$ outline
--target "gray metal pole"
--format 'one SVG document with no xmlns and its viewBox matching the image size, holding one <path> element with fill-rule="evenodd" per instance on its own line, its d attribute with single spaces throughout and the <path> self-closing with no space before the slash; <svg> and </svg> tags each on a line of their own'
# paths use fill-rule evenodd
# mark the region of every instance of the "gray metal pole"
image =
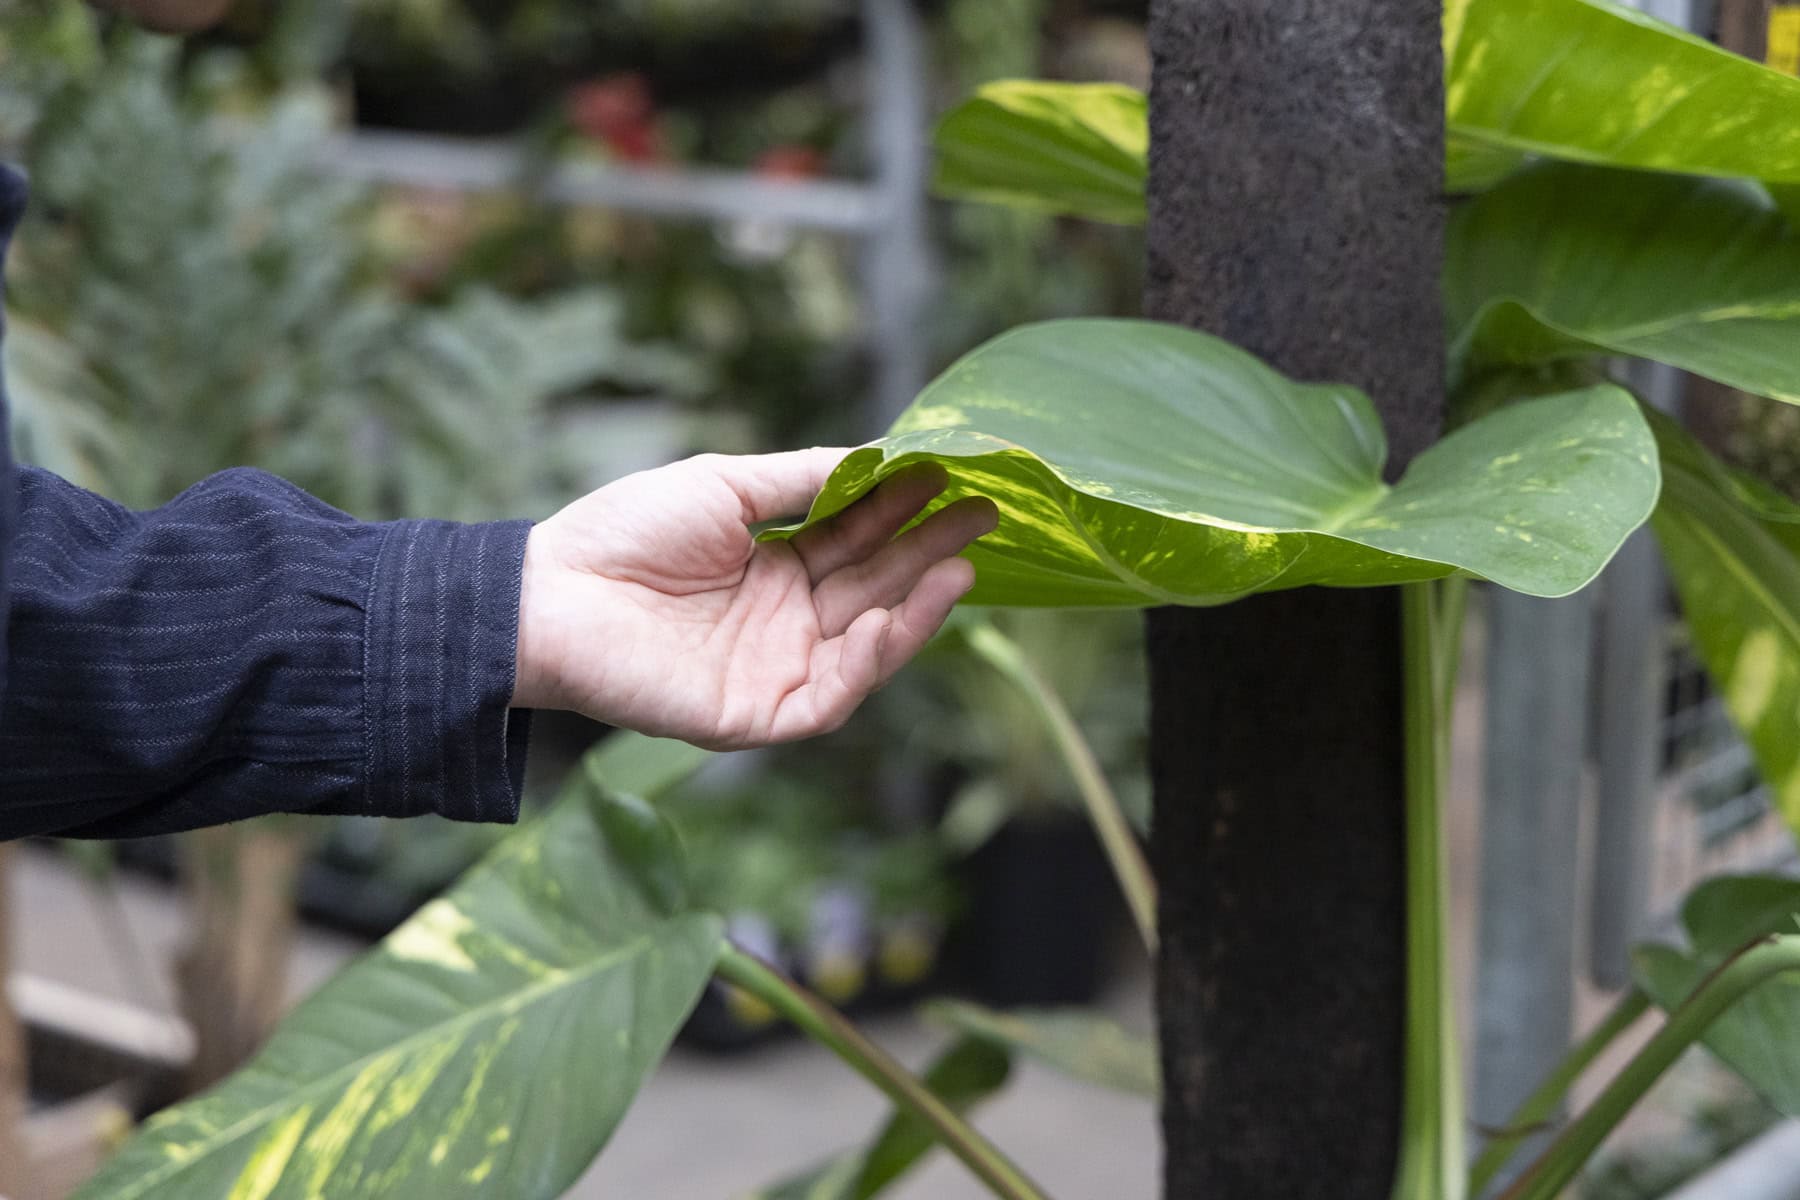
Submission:
<svg viewBox="0 0 1800 1200">
<path fill-rule="evenodd" d="M 1688 29 L 1697 28 L 1696 17 L 1701 15 L 1694 0 L 1624 0 L 1624 2 L 1640 9 L 1666 22 Z"/>
<path fill-rule="evenodd" d="M 1471 1116 L 1482 1124 L 1499 1125 L 1563 1055 L 1570 1041 L 1578 917 L 1578 854 L 1586 740 L 1592 603 L 1587 593 L 1560 600 L 1541 600 L 1494 588 L 1488 592 L 1487 738 L 1482 807 L 1480 922 L 1475 1002 L 1475 1056 Z"/>
<path fill-rule="evenodd" d="M 1618 554 L 1601 582 L 1604 598 L 1599 635 L 1596 740 L 1596 810 L 1592 855 L 1593 885 L 1590 921 L 1590 971 L 1595 984 L 1616 990 L 1630 983 L 1629 945 L 1642 933 L 1650 898 L 1661 701 L 1665 674 L 1663 580 L 1660 556 L 1652 534 L 1639 530 Z"/>
<path fill-rule="evenodd" d="M 1652 533 L 1640 529 L 1610 565 L 1601 583 L 1604 603 L 1599 640 L 1596 741 L 1597 785 L 1595 828 L 1592 852 L 1593 885 L 1590 933 L 1590 972 L 1597 985 L 1614 990 L 1630 983 L 1629 945 L 1643 933 L 1650 903 L 1662 698 L 1666 672 L 1664 595 L 1666 587 L 1660 555 Z M 1664 411 L 1675 410 L 1682 379 L 1675 369 L 1641 361 L 1632 365 L 1629 380 L 1641 396 Z"/>
<path fill-rule="evenodd" d="M 934 276 L 926 219 L 926 192 L 929 155 L 923 30 L 910 0 L 863 0 L 862 10 L 868 38 L 871 102 L 870 132 L 880 216 L 867 245 L 864 261 L 865 285 L 876 370 L 871 417 L 864 423 L 871 436 L 881 431 L 906 406 L 925 383 L 929 367 L 928 352 L 921 324 Z"/>
</svg>

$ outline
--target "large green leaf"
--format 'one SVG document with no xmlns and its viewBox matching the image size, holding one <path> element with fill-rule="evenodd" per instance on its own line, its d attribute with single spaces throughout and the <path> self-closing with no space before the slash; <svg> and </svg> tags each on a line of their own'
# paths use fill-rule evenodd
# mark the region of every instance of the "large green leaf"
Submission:
<svg viewBox="0 0 1800 1200">
<path fill-rule="evenodd" d="M 1731 954 L 1758 937 L 1794 932 L 1800 919 L 1800 881 L 1781 877 L 1719 877 L 1700 884 L 1683 908 L 1683 922 L 1691 948 L 1685 951 L 1666 945 L 1645 945 L 1633 950 L 1634 972 L 1639 984 L 1657 1005 L 1672 1012 Z M 1800 1112 L 1800 978 L 1782 974 L 1762 983 L 1721 1016 L 1704 1035 L 1704 1043 L 1783 1112 L 1793 1117 Z"/>
<path fill-rule="evenodd" d="M 1468 369 L 1537 363 L 1574 356 L 1611 353 L 1652 358 L 1763 395 L 1800 403 L 1800 234 L 1782 218 L 1761 188 L 1738 182 L 1549 163 L 1528 170 L 1458 208 L 1447 233 L 1444 292 L 1454 357 Z"/>
<path fill-rule="evenodd" d="M 591 794 L 621 794 L 652 799 L 687 779 L 715 755 L 711 752 L 674 739 L 650 737 L 622 730 L 609 737 L 582 759 L 581 768 L 587 779 Z"/>
<path fill-rule="evenodd" d="M 928 1006 L 928 1017 L 969 1037 L 986 1039 L 1082 1081 L 1153 1099 L 1160 1094 L 1159 1067 L 1154 1039 L 1130 1032 L 1116 1022 L 1097 1013 L 1080 1009 L 996 1011 L 967 1002 L 941 1001 Z"/>
<path fill-rule="evenodd" d="M 1444 11 L 1447 185 L 1458 192 L 1488 187 L 1534 156 L 1621 167 L 1800 184 L 1800 81 L 1610 0 L 1447 0 Z M 1142 222 L 1148 138 L 1146 98 L 1128 87 L 1007 80 L 990 85 L 948 115 L 938 131 L 939 189 L 946 194 L 1123 223 Z"/>
<path fill-rule="evenodd" d="M 1480 191 L 1498 182 L 1530 160 L 1519 151 L 1447 130 L 1446 138 L 1445 182 L 1449 190 L 1460 192 Z"/>
<path fill-rule="evenodd" d="M 1800 183 L 1768 184 L 1770 193 L 1777 207 L 1783 214 L 1791 225 L 1800 228 Z"/>
<path fill-rule="evenodd" d="M 244 1200 L 483 1197 L 529 1200 L 559 1196 L 599 1151 L 697 999 L 715 964 L 724 936 L 717 918 L 682 912 L 671 833 L 640 800 L 621 795 L 596 796 L 580 781 L 549 815 L 510 837 L 443 897 L 434 901 L 295 1011 L 256 1060 L 216 1089 L 151 1120 L 79 1194 L 85 1200 Z M 622 735 L 605 751 L 641 781 L 657 774 L 655 759 L 684 752 Z"/>
<path fill-rule="evenodd" d="M 1452 142 L 1450 185 L 1457 189 L 1480 186 L 1493 179 L 1507 155 L 1539 154 L 1572 160 L 1646 169 L 1800 182 L 1800 81 L 1730 53 L 1633 9 L 1603 0 L 1448 0 L 1445 7 L 1446 107 Z"/>
<path fill-rule="evenodd" d="M 1124 224 L 1138 224 L 1144 220 L 1147 146 L 1147 102 L 1141 91 L 1114 84 L 1072 84 L 1014 80 L 988 84 L 944 117 L 936 133 L 938 164 L 935 186 L 942 194 Z"/>
<path fill-rule="evenodd" d="M 907 1110 L 894 1113 L 867 1147 L 843 1153 L 801 1174 L 752 1194 L 747 1200 L 867 1200 L 885 1190 L 926 1156 L 936 1144 L 934 1133 L 919 1117 Z M 1004 1049 L 991 1039 L 965 1038 L 952 1045 L 927 1071 L 922 1082 L 954 1111 L 962 1115 L 1003 1087 L 1010 1072 L 1010 1061 Z"/>
<path fill-rule="evenodd" d="M 1793 829 L 1800 830 L 1800 508 L 1750 476 L 1723 467 L 1666 418 L 1655 421 L 1666 486 L 1653 523 L 1697 647 L 1734 720 L 1750 744 L 1776 806 Z"/>
<path fill-rule="evenodd" d="M 1507 407 L 1460 429 L 1420 456 L 1394 487 L 1381 481 L 1386 448 L 1379 420 L 1368 398 L 1350 387 L 1295 383 L 1220 339 L 1166 325 L 1126 320 L 1073 320 L 1022 327 L 972 352 L 925 390 L 884 438 L 849 455 L 833 474 L 808 520 L 831 516 L 908 463 L 930 459 L 948 467 L 950 483 L 940 504 L 971 494 L 989 496 L 1001 507 L 1000 527 L 968 552 L 978 571 L 973 603 L 1077 606 L 1223 603 L 1251 593 L 1311 584 L 1359 586 L 1432 579 L 1462 570 L 1529 594 L 1563 596 L 1588 582 L 1651 509 L 1659 486 L 1653 439 L 1628 394 L 1606 385 Z"/>
</svg>

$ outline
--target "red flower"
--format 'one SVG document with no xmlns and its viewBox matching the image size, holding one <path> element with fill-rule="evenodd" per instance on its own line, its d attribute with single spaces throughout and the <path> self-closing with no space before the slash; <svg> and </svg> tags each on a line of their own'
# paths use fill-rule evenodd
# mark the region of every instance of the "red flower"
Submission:
<svg viewBox="0 0 1800 1200">
<path fill-rule="evenodd" d="M 585 135 L 604 145 L 612 155 L 624 161 L 636 163 L 662 162 L 667 158 L 650 90 L 644 78 L 636 73 L 626 73 L 578 85 L 569 91 L 568 114 L 572 124 Z"/>
</svg>

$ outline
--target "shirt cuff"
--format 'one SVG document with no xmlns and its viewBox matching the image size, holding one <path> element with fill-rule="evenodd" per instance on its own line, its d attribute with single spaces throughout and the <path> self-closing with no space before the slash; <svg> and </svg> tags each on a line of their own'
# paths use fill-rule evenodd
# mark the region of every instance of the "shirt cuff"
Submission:
<svg viewBox="0 0 1800 1200">
<path fill-rule="evenodd" d="M 511 709 L 524 552 L 530 521 L 470 524 L 410 519 L 388 523 L 378 551 L 366 610 L 364 692 L 367 812 L 406 817 L 431 812 L 459 820 L 509 823 L 518 820 L 531 713 Z"/>
</svg>

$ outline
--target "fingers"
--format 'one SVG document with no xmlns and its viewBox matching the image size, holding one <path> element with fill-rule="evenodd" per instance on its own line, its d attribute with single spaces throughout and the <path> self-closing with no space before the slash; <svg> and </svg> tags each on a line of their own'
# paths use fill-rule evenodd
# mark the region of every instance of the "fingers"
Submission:
<svg viewBox="0 0 1800 1200">
<path fill-rule="evenodd" d="M 772 724 L 769 736 L 771 742 L 789 741 L 830 732 L 840 727 L 870 693 L 886 683 L 929 642 L 942 626 L 959 599 L 974 585 L 976 569 L 966 560 L 949 557 L 926 570 L 904 601 L 891 612 L 877 607 L 866 610 L 853 621 L 845 633 L 822 644 L 816 653 L 811 680 L 785 699 Z"/>
<path fill-rule="evenodd" d="M 883 547 L 947 485 L 947 471 L 936 463 L 919 463 L 904 468 L 831 519 L 802 531 L 789 540 L 815 584 L 842 568 L 871 556 Z"/>
<path fill-rule="evenodd" d="M 975 581 L 975 567 L 965 559 L 952 558 L 938 563 L 926 571 L 903 602 L 893 610 L 891 626 L 882 647 L 876 687 L 883 685 L 924 647 L 943 625 L 955 605 L 972 587 Z"/>
<path fill-rule="evenodd" d="M 736 493 L 742 505 L 746 524 L 805 514 L 835 466 L 850 452 L 845 448 L 819 447 L 761 455 L 736 456 L 708 454 L 688 461 L 695 467 L 712 472 Z"/>
<path fill-rule="evenodd" d="M 811 680 L 785 699 L 771 726 L 770 741 L 783 742 L 829 732 L 840 727 L 879 683 L 885 648 L 893 623 L 892 614 L 877 608 L 863 613 L 842 636 L 823 643 L 815 652 Z"/>
<path fill-rule="evenodd" d="M 999 513 L 992 501 L 973 496 L 948 506 L 899 538 L 887 543 L 872 555 L 838 569 L 815 587 L 814 599 L 822 631 L 828 638 L 843 630 L 862 613 L 871 608 L 891 608 L 909 596 L 935 566 L 961 553 L 970 543 L 995 528 Z"/>
</svg>

